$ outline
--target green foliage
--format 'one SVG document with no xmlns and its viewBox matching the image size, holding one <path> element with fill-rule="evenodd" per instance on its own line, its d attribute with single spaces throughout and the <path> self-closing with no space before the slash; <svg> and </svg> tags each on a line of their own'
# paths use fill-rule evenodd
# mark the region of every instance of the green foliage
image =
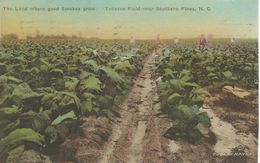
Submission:
<svg viewBox="0 0 260 163">
<path fill-rule="evenodd" d="M 88 68 L 89 69 L 93 71 L 94 72 L 98 72 L 100 68 L 100 67 L 95 60 L 86 60 L 82 62 L 82 64 L 87 66 Z"/>
<path fill-rule="evenodd" d="M 57 117 L 56 119 L 52 121 L 51 125 L 57 125 L 61 123 L 65 120 L 71 120 L 76 119 L 76 115 L 75 115 L 74 111 L 71 111 L 67 113 Z"/>
<path fill-rule="evenodd" d="M 51 163 L 51 162 L 50 158 L 33 150 L 25 150 L 24 144 L 14 149 L 9 152 L 8 153 L 8 158 L 7 156 L 6 162 L 10 163 L 25 162 L 38 162 Z"/>
<path fill-rule="evenodd" d="M 81 40 L 49 40 L 44 39 L 31 41 L 26 40 L 8 41 L 1 42 L 3 46 L 0 51 L 0 126 L 1 150 L 5 151 L 0 159 L 6 161 L 7 152 L 16 146 L 20 145 L 24 146 L 22 154 L 27 156 L 22 159 L 14 156 L 16 152 L 9 152 L 10 157 L 7 158 L 10 161 L 19 159 L 19 161 L 26 159 L 36 162 L 43 162 L 47 161 L 42 154 L 38 152 L 46 149 L 50 147 L 57 146 L 64 142 L 67 136 L 82 122 L 81 117 L 93 114 L 100 116 L 105 116 L 112 118 L 118 114 L 116 111 L 121 100 L 133 83 L 132 81 L 142 66 L 142 62 L 150 47 L 146 42 L 136 44 L 136 47 L 130 47 L 127 42 L 121 41 Z M 3 144 L 14 134 L 22 139 L 17 144 L 10 146 Z M 35 133 L 40 134 L 45 146 L 36 146 L 40 144 L 25 139 L 36 140 Z M 23 132 L 30 133 L 35 137 L 23 136 Z M 20 129 L 30 129 L 30 132 L 25 130 L 19 133 Z M 43 156 L 40 160 L 39 154 Z"/>
<path fill-rule="evenodd" d="M 41 146 L 43 146 L 45 141 L 43 136 L 40 134 L 36 132 L 29 128 L 19 128 L 21 129 L 17 129 L 8 134 L 6 137 L 0 140 L 0 152 L 4 154 L 5 153 L 9 151 L 17 146 L 22 144 L 24 141 L 29 142 L 31 142 L 37 144 Z"/>
<path fill-rule="evenodd" d="M 258 75 L 257 60 L 258 56 L 257 49 L 254 44 L 242 44 L 235 48 L 226 47 L 222 45 L 215 48 L 208 48 L 204 50 L 197 49 L 189 46 L 183 47 L 182 46 L 171 48 L 163 48 L 159 50 L 159 57 L 157 61 L 156 70 L 157 73 L 162 76 L 162 82 L 159 83 L 159 89 L 162 107 L 162 112 L 168 114 L 173 121 L 173 127 L 166 132 L 166 136 L 173 139 L 182 138 L 196 144 L 200 142 L 202 135 L 196 127 L 198 123 L 210 124 L 210 120 L 205 112 L 200 112 L 198 108 L 202 106 L 204 97 L 210 95 L 206 87 L 212 87 L 217 90 L 221 89 L 226 85 L 230 85 L 232 86 L 237 85 L 249 88 L 257 88 L 258 80 Z"/>
<path fill-rule="evenodd" d="M 127 60 L 123 61 L 120 61 L 116 63 L 115 68 L 114 66 L 115 71 L 120 72 L 120 71 L 128 73 L 126 72 L 131 71 L 134 69 L 134 66 L 130 64 L 131 63 Z"/>
<path fill-rule="evenodd" d="M 243 87 L 256 88 L 258 79 L 257 70 L 258 70 L 257 66 L 257 48 L 252 44 L 247 44 L 245 45 L 240 45 L 239 47 L 233 48 L 223 46 L 223 45 L 216 48 L 209 48 L 205 50 L 201 50 L 192 48 L 185 47 L 178 47 L 173 49 L 167 48 L 167 50 L 163 49 L 161 50 L 163 54 L 159 58 L 160 63 L 157 64 L 158 70 L 161 74 L 164 69 L 169 68 L 175 72 L 179 72 L 183 69 L 189 69 L 195 78 L 197 83 L 203 86 L 213 86 L 217 89 L 224 85 L 232 85 L 236 84 Z M 164 79 L 170 76 L 165 75 Z"/>
<path fill-rule="evenodd" d="M 113 80 L 111 81 L 118 82 L 123 82 L 124 80 L 115 70 L 109 67 L 102 67 L 101 70 L 105 72 L 106 76 L 110 78 L 111 79 Z"/>
<path fill-rule="evenodd" d="M 0 109 L 0 118 L 3 119 L 7 119 L 15 117 L 19 116 L 18 115 L 19 111 L 17 106 L 14 105 L 10 107 L 5 107 Z"/>
<path fill-rule="evenodd" d="M 210 125 L 210 120 L 205 112 L 201 112 L 199 109 L 202 105 L 204 97 L 209 95 L 208 91 L 195 82 L 195 78 L 189 69 L 184 69 L 178 72 L 174 72 L 170 68 L 170 64 L 169 67 L 164 66 L 163 71 L 157 68 L 157 72 L 162 72 L 163 81 L 159 84 L 160 96 L 162 103 L 162 111 L 167 114 L 173 121 L 174 126 L 167 130 L 165 136 L 171 139 L 184 139 L 190 142 L 190 143 L 197 144 L 201 141 L 202 135 L 196 127 L 199 123 Z M 160 62 L 164 62 L 164 59 L 170 58 L 170 54 L 166 51 L 167 53 L 165 58 L 160 60 Z"/>
<path fill-rule="evenodd" d="M 79 86 L 81 91 L 84 92 L 85 90 L 92 91 L 101 91 L 101 83 L 99 79 L 94 76 L 91 76 L 87 78 L 88 79 L 83 80 L 80 82 L 80 86 Z"/>
</svg>

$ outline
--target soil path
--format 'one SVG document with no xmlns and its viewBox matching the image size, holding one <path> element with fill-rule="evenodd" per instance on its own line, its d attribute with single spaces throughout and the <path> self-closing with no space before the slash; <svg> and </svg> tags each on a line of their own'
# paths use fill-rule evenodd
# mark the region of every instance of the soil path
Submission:
<svg viewBox="0 0 260 163">
<path fill-rule="evenodd" d="M 144 158 L 154 159 L 158 160 L 155 162 L 161 162 L 157 159 L 162 159 L 162 152 L 160 139 L 162 135 L 161 135 L 158 124 L 158 119 L 156 116 L 160 107 L 159 98 L 157 92 L 156 83 L 152 76 L 154 62 L 157 54 L 153 53 L 147 57 L 144 63 L 144 66 L 139 75 L 136 79 L 134 85 L 132 89 L 124 101 L 121 106 L 121 118 L 118 123 L 114 125 L 110 139 L 106 146 L 100 163 L 106 163 L 111 162 L 115 163 L 120 162 L 125 162 L 134 163 L 147 162 Z"/>
</svg>

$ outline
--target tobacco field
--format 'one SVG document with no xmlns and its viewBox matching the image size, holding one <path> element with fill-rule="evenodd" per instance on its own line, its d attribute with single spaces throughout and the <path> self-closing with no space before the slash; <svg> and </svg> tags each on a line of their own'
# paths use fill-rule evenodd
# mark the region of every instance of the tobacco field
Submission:
<svg viewBox="0 0 260 163">
<path fill-rule="evenodd" d="M 153 40 L 139 40 L 133 45 L 127 40 L 73 39 L 41 39 L 37 40 L 3 40 L 0 45 L 0 162 L 13 163 L 66 163 L 70 162 L 81 163 L 162 163 L 217 162 L 236 163 L 257 162 L 258 128 L 258 49 L 256 40 L 240 40 L 235 46 L 231 46 L 224 40 L 215 40 L 208 48 L 202 49 L 196 47 L 195 40 L 188 40 L 184 43 L 176 46 L 171 44 L 172 40 L 164 40 L 157 49 Z"/>
</svg>

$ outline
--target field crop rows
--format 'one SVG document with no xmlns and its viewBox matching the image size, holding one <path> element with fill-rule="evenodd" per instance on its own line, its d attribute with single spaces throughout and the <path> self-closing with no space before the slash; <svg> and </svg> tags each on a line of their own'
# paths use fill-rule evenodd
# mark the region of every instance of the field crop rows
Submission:
<svg viewBox="0 0 260 163">
<path fill-rule="evenodd" d="M 165 148 L 165 137 L 177 141 L 183 141 L 195 145 L 204 144 L 205 136 L 199 124 L 211 131 L 212 119 L 203 108 L 206 100 L 214 97 L 217 93 L 222 94 L 224 88 L 228 88 L 230 98 L 228 103 L 234 103 L 245 104 L 245 109 L 250 105 L 253 111 L 248 111 L 253 117 L 249 121 L 258 119 L 257 114 L 258 103 L 251 102 L 255 97 L 244 100 L 248 92 L 257 92 L 258 84 L 258 51 L 256 42 L 242 41 L 234 47 L 229 46 L 222 42 L 216 42 L 214 46 L 204 49 L 195 48 L 191 43 L 170 47 L 167 41 L 158 49 L 154 50 L 154 43 L 150 41 L 137 41 L 135 45 L 129 45 L 128 41 L 122 40 L 76 39 L 44 39 L 40 40 L 4 40 L 0 46 L 0 162 L 14 163 L 19 162 L 53 162 L 53 152 L 72 135 L 76 135 L 77 131 L 85 123 L 84 118 L 93 117 L 104 117 L 117 124 L 116 119 L 124 119 L 122 124 L 118 126 L 121 135 L 117 136 L 117 140 L 127 138 L 130 143 L 140 145 L 145 141 L 154 139 L 149 134 L 155 136 L 158 149 Z M 135 153 L 130 149 L 139 149 L 138 160 L 150 160 L 142 157 L 146 156 L 148 150 L 143 147 L 125 147 L 125 154 L 131 155 L 131 160 L 136 160 Z M 128 137 L 135 129 L 134 123 L 138 123 L 143 120 L 141 128 L 137 128 L 136 135 L 141 132 L 142 138 L 135 137 L 136 142 Z M 108 160 L 115 156 L 120 149 L 120 145 L 115 145 L 118 141 L 110 140 L 115 148 L 111 155 L 104 157 Z M 166 129 L 160 118 L 165 116 L 173 123 Z M 173 158 L 166 154 L 160 151 L 160 160 L 162 155 L 169 161 Z M 120 110 L 122 102 L 127 105 L 124 111 Z M 154 109 L 157 102 L 160 106 L 158 113 Z M 224 113 L 235 115 L 231 110 Z M 233 96 L 237 101 L 232 101 Z M 154 126 L 157 131 L 152 131 Z M 137 97 L 129 97 L 131 94 Z M 251 127 L 247 131 L 251 132 Z M 149 99 L 159 97 L 158 99 Z"/>
<path fill-rule="evenodd" d="M 40 41 L 36 42 L 24 41 L 19 42 L 12 41 L 3 43 L 0 53 L 0 91 L 0 114 L 1 136 L 0 148 L 1 158 L 5 158 L 9 162 L 14 162 L 19 159 L 24 160 L 30 159 L 31 155 L 35 155 L 36 162 L 41 161 L 50 162 L 49 158 L 41 155 L 38 152 L 48 151 L 48 149 L 63 142 L 66 138 L 81 122 L 81 117 L 95 114 L 99 116 L 104 115 L 111 118 L 117 114 L 117 109 L 120 102 L 132 84 L 132 80 L 142 67 L 142 61 L 148 53 L 148 47 L 144 44 L 140 44 L 139 48 L 132 48 L 128 46 L 123 42 L 114 44 L 112 42 L 96 41 L 89 42 L 73 40 L 67 41 L 65 40 L 59 41 Z M 37 148 L 27 149 L 28 142 Z"/>
<path fill-rule="evenodd" d="M 160 49 L 156 72 L 163 78 L 159 84 L 160 94 L 162 105 L 162 111 L 168 114 L 170 118 L 175 121 L 174 126 L 167 131 L 166 136 L 173 139 L 183 138 L 195 144 L 200 142 L 202 135 L 200 131 L 195 127 L 200 123 L 210 126 L 210 120 L 206 113 L 199 110 L 203 106 L 204 96 L 210 96 L 209 92 L 220 91 L 225 86 L 249 88 L 253 88 L 257 89 L 258 85 L 258 78 L 257 47 L 253 45 L 246 45 L 248 44 L 234 48 L 230 48 L 224 45 L 220 46 L 217 48 L 209 48 L 205 50 L 184 47 L 166 48 Z"/>
</svg>

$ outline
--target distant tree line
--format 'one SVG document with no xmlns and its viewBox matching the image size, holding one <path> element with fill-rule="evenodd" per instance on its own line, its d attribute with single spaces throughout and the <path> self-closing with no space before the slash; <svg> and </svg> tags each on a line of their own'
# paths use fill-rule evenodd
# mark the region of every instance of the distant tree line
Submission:
<svg viewBox="0 0 260 163">
<path fill-rule="evenodd" d="M 12 34 L 5 34 L 3 35 L 2 33 L 1 38 L 3 40 L 18 40 L 19 38 L 17 34 L 16 34 L 10 33 Z"/>
<path fill-rule="evenodd" d="M 75 39 L 82 38 L 82 35 L 76 36 L 77 35 L 73 35 L 69 36 L 64 34 L 56 35 L 48 35 L 36 34 L 35 36 L 27 35 L 26 34 L 26 38 L 27 40 L 40 39 Z M 10 34 L 2 34 L 1 37 L 2 40 L 18 40 L 19 38 L 17 34 L 12 33 Z"/>
<path fill-rule="evenodd" d="M 27 34 L 26 39 L 30 40 L 31 39 L 73 39 L 82 38 L 75 35 L 73 35 L 69 36 L 64 34 L 58 35 L 42 35 L 38 34 L 40 35 L 37 34 L 36 36 L 32 36 L 28 35 Z"/>
</svg>

